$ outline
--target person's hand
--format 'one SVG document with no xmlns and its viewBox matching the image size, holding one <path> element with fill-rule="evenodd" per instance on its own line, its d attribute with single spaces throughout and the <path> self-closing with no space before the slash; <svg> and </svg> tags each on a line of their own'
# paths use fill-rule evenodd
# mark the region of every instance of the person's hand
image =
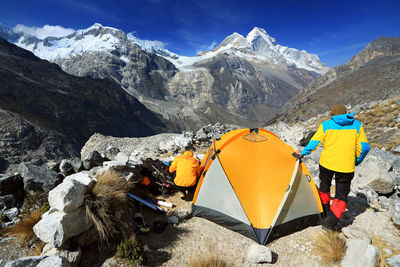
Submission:
<svg viewBox="0 0 400 267">
<path fill-rule="evenodd" d="M 301 156 L 302 155 L 300 150 L 296 150 L 295 153 Z"/>
</svg>

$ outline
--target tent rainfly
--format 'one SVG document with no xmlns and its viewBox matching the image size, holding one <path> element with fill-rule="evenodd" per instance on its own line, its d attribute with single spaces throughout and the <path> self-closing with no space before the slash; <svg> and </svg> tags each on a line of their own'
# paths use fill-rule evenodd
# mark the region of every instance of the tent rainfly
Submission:
<svg viewBox="0 0 400 267">
<path fill-rule="evenodd" d="M 238 129 L 225 134 L 218 139 L 214 139 L 201 164 L 202 170 L 193 200 L 193 215 L 202 217 L 249 237 L 264 245 L 275 239 L 313 225 L 321 224 L 321 214 L 323 210 L 316 186 L 307 168 L 298 158 L 293 155 L 294 149 L 280 139 L 273 133 L 263 129 Z"/>
</svg>

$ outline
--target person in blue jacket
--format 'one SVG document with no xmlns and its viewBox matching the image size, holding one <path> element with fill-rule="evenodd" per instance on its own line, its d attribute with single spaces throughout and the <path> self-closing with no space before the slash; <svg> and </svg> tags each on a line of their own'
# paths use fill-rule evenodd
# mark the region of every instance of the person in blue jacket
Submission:
<svg viewBox="0 0 400 267">
<path fill-rule="evenodd" d="M 314 151 L 323 143 L 323 150 L 320 157 L 319 167 L 320 171 L 320 184 L 319 193 L 324 209 L 326 216 L 323 223 L 323 229 L 334 230 L 342 215 L 346 208 L 347 198 L 350 191 L 350 187 L 351 181 L 354 176 L 355 167 L 361 163 L 369 151 L 369 145 L 363 127 L 360 122 L 354 119 L 354 113 L 347 113 L 346 107 L 342 105 L 334 105 L 331 110 L 331 118 L 320 125 L 317 131 L 303 150 L 304 151 L 295 151 L 303 156 L 309 154 Z M 335 197 L 330 205 L 330 190 L 333 177 L 335 177 L 336 189 Z"/>
</svg>

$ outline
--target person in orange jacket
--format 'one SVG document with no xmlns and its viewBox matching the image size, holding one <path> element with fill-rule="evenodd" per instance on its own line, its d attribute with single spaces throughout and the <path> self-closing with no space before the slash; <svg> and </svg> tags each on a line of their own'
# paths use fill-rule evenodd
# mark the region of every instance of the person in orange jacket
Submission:
<svg viewBox="0 0 400 267">
<path fill-rule="evenodd" d="M 337 224 L 346 208 L 347 201 L 347 197 L 350 191 L 351 180 L 354 176 L 355 167 L 361 163 L 369 151 L 369 145 L 363 127 L 360 122 L 354 119 L 355 113 L 347 113 L 346 107 L 342 105 L 334 105 L 331 110 L 331 119 L 323 122 L 322 123 L 303 151 L 295 151 L 302 156 L 307 155 L 314 151 L 323 143 L 323 150 L 320 157 L 320 173 L 319 177 L 321 181 L 319 193 L 326 215 L 323 224 L 323 228 L 329 230 L 336 230 Z M 333 177 L 335 177 L 336 187 L 335 196 L 331 204 L 330 189 Z"/>
<path fill-rule="evenodd" d="M 193 151 L 186 151 L 181 155 L 176 157 L 171 164 L 169 168 L 169 172 L 172 173 L 176 171 L 176 176 L 174 182 L 178 189 L 183 195 L 182 197 L 186 197 L 190 191 L 192 194 L 195 190 L 197 179 L 198 174 L 199 176 L 199 164 L 198 160 L 193 157 Z"/>
</svg>

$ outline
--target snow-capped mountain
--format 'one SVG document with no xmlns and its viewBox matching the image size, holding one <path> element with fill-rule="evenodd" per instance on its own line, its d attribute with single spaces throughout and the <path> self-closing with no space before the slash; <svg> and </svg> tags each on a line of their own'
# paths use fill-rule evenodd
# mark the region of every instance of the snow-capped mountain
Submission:
<svg viewBox="0 0 400 267">
<path fill-rule="evenodd" d="M 131 42 L 138 45 L 144 50 L 155 53 L 171 61 L 178 68 L 184 70 L 189 66 L 193 64 L 215 56 L 222 52 L 229 53 L 234 53 L 238 56 L 251 59 L 252 58 L 269 61 L 273 63 L 282 63 L 322 74 L 327 72 L 329 68 L 321 62 L 317 55 L 309 54 L 303 50 L 302 51 L 277 44 L 275 39 L 268 35 L 264 29 L 256 27 L 251 30 L 246 37 L 236 33 L 234 33 L 225 38 L 221 44 L 212 51 L 207 51 L 196 57 L 187 57 L 178 55 L 164 48 L 158 47 L 144 42 L 131 34 L 126 34 L 121 30 L 96 23 L 92 26 L 86 29 L 78 30 L 74 33 L 61 38 L 51 37 L 41 40 L 27 34 L 22 34 L 16 43 L 18 46 L 31 51 L 41 58 L 51 61 L 67 58 L 87 52 L 108 51 L 113 51 L 121 45 L 121 42 Z M 9 36 L 13 31 L 3 26 L 3 31 L 0 27 L 0 32 L 7 32 Z"/>
<path fill-rule="evenodd" d="M 301 68 L 321 74 L 326 73 L 330 68 L 321 62 L 317 55 L 309 54 L 303 50 L 302 51 L 277 44 L 275 39 L 268 35 L 266 30 L 256 27 L 245 37 L 238 33 L 234 33 L 225 38 L 221 44 L 216 47 L 213 51 L 207 51 L 202 53 L 196 57 L 185 57 L 172 54 L 174 56 L 172 62 L 179 68 L 184 70 L 195 63 L 211 58 L 221 53 L 228 53 L 248 59 L 255 59 L 268 61 L 274 63 L 281 63 L 298 68 Z M 167 57 L 168 59 L 168 54 L 162 54 Z"/>
<path fill-rule="evenodd" d="M 245 125 L 256 125 L 269 119 L 295 94 L 315 78 L 330 69 L 321 63 L 317 56 L 280 45 L 261 28 L 255 28 L 245 37 L 237 33 L 232 34 L 213 50 L 204 52 L 194 57 L 180 56 L 164 48 L 155 46 L 121 30 L 96 24 L 86 29 L 78 30 L 66 36 L 60 37 L 48 37 L 42 40 L 31 35 L 18 32 L 18 38 L 10 41 L 42 58 L 58 64 L 64 71 L 77 76 L 90 76 L 96 78 L 108 78 L 114 80 L 126 91 L 135 96 L 151 110 L 160 114 L 164 117 L 176 121 L 185 129 L 194 129 L 211 122 L 221 121 Z M 11 30 L 0 29 L 0 37 L 9 36 Z"/>
</svg>

